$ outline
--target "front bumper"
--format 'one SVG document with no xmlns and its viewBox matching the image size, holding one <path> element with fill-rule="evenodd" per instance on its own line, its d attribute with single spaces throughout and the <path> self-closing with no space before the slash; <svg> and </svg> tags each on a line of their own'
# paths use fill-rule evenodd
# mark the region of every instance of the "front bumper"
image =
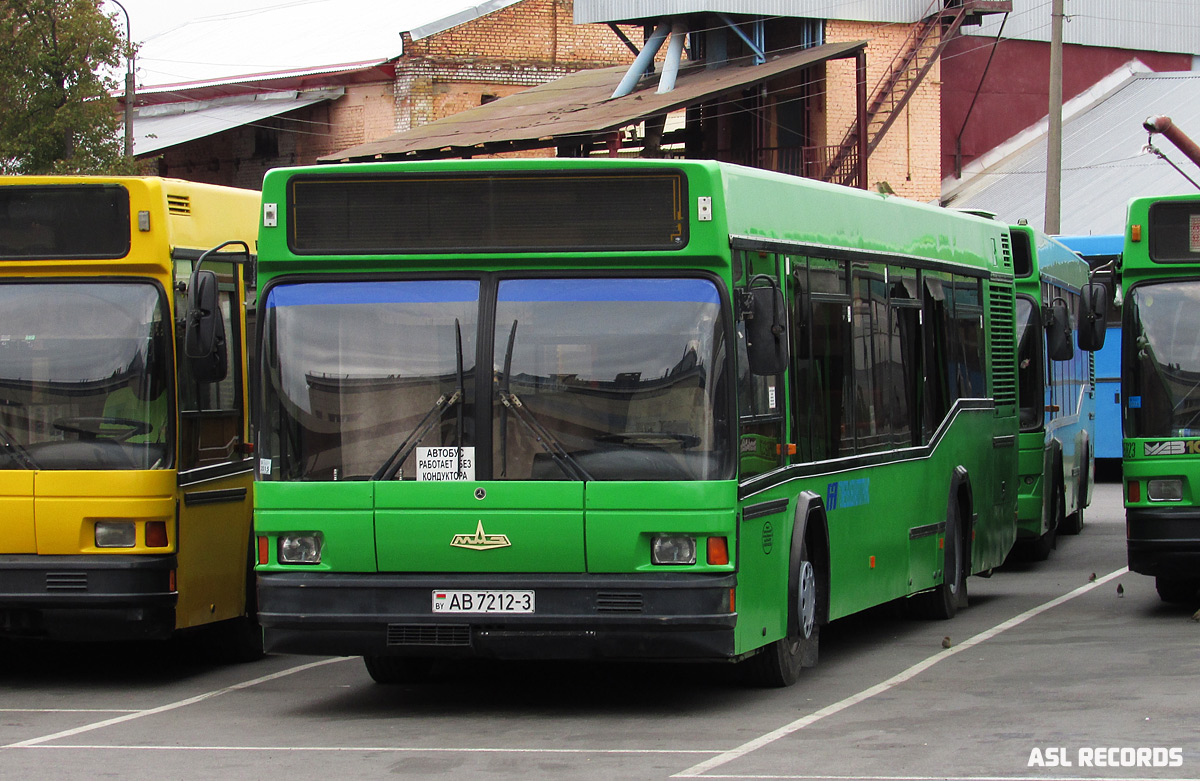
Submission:
<svg viewBox="0 0 1200 781">
<path fill-rule="evenodd" d="M 116 554 L 66 556 L 0 555 L 0 636 L 39 636 L 65 640 L 104 640 L 164 638 L 174 630 L 178 594 L 170 588 L 170 574 L 177 566 L 176 556 L 141 556 Z"/>
<path fill-rule="evenodd" d="M 1200 509 L 1188 507 L 1163 507 L 1159 508 L 1126 508 L 1128 566 L 1131 571 L 1142 574 L 1172 578 L 1183 577 L 1194 578 L 1200 570 Z"/>
<path fill-rule="evenodd" d="M 736 575 L 659 574 L 607 575 L 545 574 L 405 574 L 266 572 L 258 574 L 259 621 L 264 628 L 266 649 L 271 652 L 340 655 L 376 655 L 542 659 L 617 659 L 716 660 L 734 658 L 736 614 L 730 611 L 731 591 L 736 585 Z M 536 614 L 432 614 L 434 590 L 534 590 Z"/>
</svg>

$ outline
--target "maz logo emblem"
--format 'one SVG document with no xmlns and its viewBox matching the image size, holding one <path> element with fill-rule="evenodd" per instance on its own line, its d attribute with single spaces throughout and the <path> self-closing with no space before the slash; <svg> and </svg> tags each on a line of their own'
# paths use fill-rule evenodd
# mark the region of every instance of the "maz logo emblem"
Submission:
<svg viewBox="0 0 1200 781">
<path fill-rule="evenodd" d="M 480 519 L 475 534 L 455 534 L 450 543 L 451 546 L 476 550 L 488 550 L 512 546 L 509 538 L 503 534 L 486 534 Z"/>
</svg>

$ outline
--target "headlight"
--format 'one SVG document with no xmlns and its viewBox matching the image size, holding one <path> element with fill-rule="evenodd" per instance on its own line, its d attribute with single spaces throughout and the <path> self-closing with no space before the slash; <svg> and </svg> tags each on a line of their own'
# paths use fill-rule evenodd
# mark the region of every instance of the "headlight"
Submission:
<svg viewBox="0 0 1200 781">
<path fill-rule="evenodd" d="M 99 521 L 95 523 L 94 532 L 95 546 L 103 548 L 131 548 L 136 546 L 136 527 L 133 522 L 125 521 Z"/>
<path fill-rule="evenodd" d="M 1171 479 L 1152 479 L 1147 482 L 1147 494 L 1150 501 L 1180 501 L 1183 497 L 1182 479 L 1176 478 Z"/>
<path fill-rule="evenodd" d="M 657 565 L 691 565 L 696 563 L 696 538 L 692 536 L 678 535 L 657 535 L 652 538 L 652 562 Z"/>
<path fill-rule="evenodd" d="M 278 559 L 281 564 L 298 564 L 311 565 L 320 563 L 323 538 L 319 533 L 283 534 L 279 539 Z"/>
</svg>

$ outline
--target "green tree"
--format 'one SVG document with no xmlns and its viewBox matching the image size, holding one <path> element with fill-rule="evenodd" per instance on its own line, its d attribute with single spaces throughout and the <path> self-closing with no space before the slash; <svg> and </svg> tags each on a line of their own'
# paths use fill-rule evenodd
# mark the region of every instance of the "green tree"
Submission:
<svg viewBox="0 0 1200 781">
<path fill-rule="evenodd" d="M 123 159 L 123 146 L 118 134 L 120 124 L 114 92 L 118 86 L 112 73 L 120 72 L 126 49 L 122 28 L 113 15 L 103 12 L 100 0 L 0 0 L 0 174 L 98 173 L 134 173 L 132 161 Z"/>
</svg>

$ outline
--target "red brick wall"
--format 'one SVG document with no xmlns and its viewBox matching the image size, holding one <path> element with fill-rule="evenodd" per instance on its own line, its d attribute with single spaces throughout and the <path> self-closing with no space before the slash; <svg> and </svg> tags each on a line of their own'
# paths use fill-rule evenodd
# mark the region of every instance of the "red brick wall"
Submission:
<svg viewBox="0 0 1200 781">
<path fill-rule="evenodd" d="M 941 190 L 940 157 L 941 88 L 940 63 L 935 64 L 868 161 L 868 186 L 873 187 L 877 182 L 886 181 L 898 195 L 926 202 L 938 200 Z M 911 25 L 852 22 L 829 20 L 826 26 L 826 39 L 830 42 L 869 41 L 866 52 L 868 103 L 896 54 L 904 47 L 911 30 Z M 828 144 L 839 144 L 856 117 L 854 59 L 830 61 L 827 67 L 826 115 Z"/>
</svg>

